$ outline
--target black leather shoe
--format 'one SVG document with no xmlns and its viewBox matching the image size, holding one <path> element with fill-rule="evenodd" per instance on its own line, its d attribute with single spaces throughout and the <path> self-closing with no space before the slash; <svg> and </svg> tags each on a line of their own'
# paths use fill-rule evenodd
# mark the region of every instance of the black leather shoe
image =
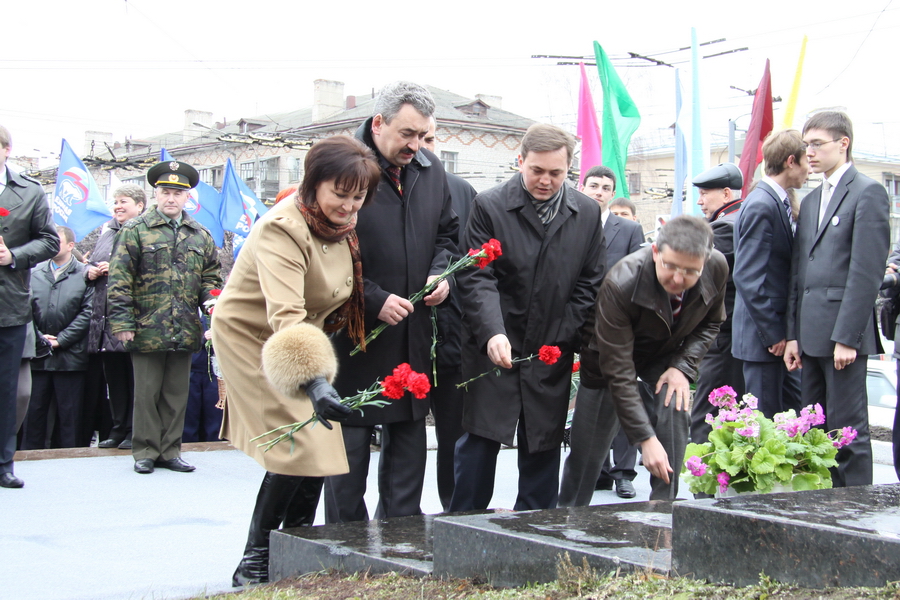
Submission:
<svg viewBox="0 0 900 600">
<path fill-rule="evenodd" d="M 118 449 L 129 450 L 133 448 L 131 439 L 126 439 L 117 445 Z"/>
<path fill-rule="evenodd" d="M 154 463 L 153 459 L 139 459 L 135 461 L 134 468 L 135 472 L 142 474 L 149 474 L 154 472 Z"/>
<path fill-rule="evenodd" d="M 194 471 L 196 467 L 189 464 L 179 457 L 166 460 L 157 460 L 155 464 L 157 467 L 179 472 L 190 472 Z"/>
<path fill-rule="evenodd" d="M 121 442 L 111 438 L 98 442 L 98 448 L 106 448 L 106 449 L 118 447 Z"/>
<path fill-rule="evenodd" d="M 616 493 L 619 497 L 628 499 L 636 497 L 636 491 L 631 480 L 625 479 L 615 479 L 615 485 Z"/>
<path fill-rule="evenodd" d="M 0 487 L 7 488 L 20 488 L 24 487 L 24 482 L 13 474 L 11 473 L 3 473 L 0 477 Z"/>
</svg>

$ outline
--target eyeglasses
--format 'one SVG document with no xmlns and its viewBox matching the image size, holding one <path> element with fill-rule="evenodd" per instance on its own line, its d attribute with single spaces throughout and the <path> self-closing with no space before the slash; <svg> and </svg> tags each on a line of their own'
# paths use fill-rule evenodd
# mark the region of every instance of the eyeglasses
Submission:
<svg viewBox="0 0 900 600">
<path fill-rule="evenodd" d="M 823 145 L 830 143 L 840 141 L 841 138 L 825 141 L 819 141 L 806 143 L 807 150 L 808 148 L 815 152 L 819 150 Z"/>
<path fill-rule="evenodd" d="M 662 268 L 668 271 L 680 273 L 682 276 L 687 277 L 693 278 L 698 277 L 702 274 L 702 269 L 685 268 L 679 267 L 670 263 L 660 260 L 660 264 Z"/>
</svg>

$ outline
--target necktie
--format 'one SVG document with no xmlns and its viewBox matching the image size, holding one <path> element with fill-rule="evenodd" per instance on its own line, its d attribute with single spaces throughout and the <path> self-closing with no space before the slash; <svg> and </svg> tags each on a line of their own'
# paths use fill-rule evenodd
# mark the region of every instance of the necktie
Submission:
<svg viewBox="0 0 900 600">
<path fill-rule="evenodd" d="M 672 310 L 673 318 L 673 322 L 678 320 L 681 311 L 682 305 L 682 296 L 670 296 L 670 303 Z"/>
<path fill-rule="evenodd" d="M 789 197 L 786 196 L 783 200 L 783 202 L 786 212 L 791 228 L 792 232 L 795 232 L 796 227 L 796 223 L 794 222 Z"/>
<path fill-rule="evenodd" d="M 396 166 L 391 166 L 386 169 L 389 176 L 396 189 L 402 198 L 403 193 L 401 184 L 400 179 L 400 168 Z"/>
<path fill-rule="evenodd" d="M 823 182 L 820 204 L 819 217 L 819 224 L 821 224 L 823 220 L 831 197 L 832 187 L 831 183 L 826 178 Z"/>
</svg>

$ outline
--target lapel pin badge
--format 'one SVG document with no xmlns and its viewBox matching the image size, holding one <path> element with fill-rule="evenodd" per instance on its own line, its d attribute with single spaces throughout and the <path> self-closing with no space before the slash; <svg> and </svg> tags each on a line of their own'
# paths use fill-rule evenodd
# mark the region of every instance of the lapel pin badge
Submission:
<svg viewBox="0 0 900 600">
<path fill-rule="evenodd" d="M 838 216 L 834 216 L 831 221 L 831 223 L 833 226 L 837 226 L 839 224 L 840 220 Z"/>
</svg>

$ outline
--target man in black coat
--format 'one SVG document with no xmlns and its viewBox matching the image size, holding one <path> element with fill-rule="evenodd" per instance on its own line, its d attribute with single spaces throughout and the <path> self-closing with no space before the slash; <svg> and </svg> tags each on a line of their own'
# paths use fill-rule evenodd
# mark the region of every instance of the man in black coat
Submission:
<svg viewBox="0 0 900 600">
<path fill-rule="evenodd" d="M 3 291 L 0 295 L 0 488 L 21 488 L 25 483 L 14 475 L 13 459 L 16 448 L 18 374 L 26 336 L 26 327 L 31 327 L 30 271 L 36 264 L 55 255 L 59 249 L 59 239 L 51 218 L 50 207 L 39 184 L 7 168 L 6 161 L 12 151 L 10 132 L 0 124 L 0 213 L 0 285 Z"/>
<path fill-rule="evenodd" d="M 500 241 L 503 255 L 482 269 L 471 269 L 458 274 L 465 324 L 462 357 L 462 374 L 464 381 L 498 367 L 499 376 L 482 377 L 468 385 L 464 397 L 463 434 L 456 446 L 455 488 L 450 507 L 453 512 L 487 508 L 492 496 L 497 455 L 501 444 L 511 445 L 515 436 L 518 448 L 519 482 L 515 510 L 543 509 L 556 507 L 561 447 L 567 412 L 573 355 L 580 347 L 580 330 L 590 312 L 605 269 L 605 249 L 599 204 L 565 184 L 575 143 L 571 135 L 552 125 L 536 124 L 530 127 L 523 138 L 519 162 L 520 172 L 507 182 L 476 196 L 462 246 L 477 249 L 492 238 Z M 537 354 L 543 345 L 558 346 L 562 355 L 553 365 L 537 359 L 513 365 L 512 360 Z"/>
<path fill-rule="evenodd" d="M 801 203 L 793 254 L 784 361 L 790 370 L 801 368 L 801 401 L 803 405 L 821 403 L 825 410 L 827 430 L 852 426 L 859 433 L 854 441 L 840 449 L 836 457 L 839 466 L 832 470 L 834 487 L 872 484 L 873 473 L 865 381 L 867 356 L 883 351 L 875 329 L 874 304 L 883 276 L 883 269 L 890 247 L 889 200 L 884 186 L 861 173 L 852 164 L 852 123 L 846 114 L 834 111 L 823 111 L 813 115 L 804 125 L 803 136 L 811 171 L 823 174 L 823 184 L 808 194 Z"/>
<path fill-rule="evenodd" d="M 461 367 L 462 313 L 459 296 L 455 287 L 455 281 L 451 281 L 451 296 L 435 308 L 438 331 L 436 350 L 437 381 L 431 392 L 431 411 L 434 418 L 437 444 L 437 477 L 438 495 L 444 510 L 448 510 L 454 487 L 454 459 L 456 442 L 462 435 L 463 390 L 456 387 L 461 381 Z M 459 220 L 459 234 L 461 239 L 471 210 L 472 202 L 477 193 L 470 183 L 457 174 L 445 172 L 451 196 L 452 207 Z M 423 141 L 424 147 L 435 154 L 436 122 L 432 116 L 429 129 Z"/>
<path fill-rule="evenodd" d="M 421 147 L 435 104 L 427 89 L 409 82 L 397 82 L 384 87 L 375 104 L 375 115 L 360 126 L 355 135 L 375 152 L 383 171 L 375 197 L 359 212 L 357 228 L 363 269 L 367 332 L 384 322 L 390 325 L 365 351 L 350 357 L 354 344 L 343 332 L 334 338 L 340 368 L 333 387 L 343 396 L 354 394 L 388 375 L 401 363 L 409 363 L 414 371 L 431 374 L 430 350 L 432 335 L 430 308 L 447 300 L 450 286 L 445 280 L 415 308 L 407 299 L 444 271 L 457 250 L 457 218 L 453 211 L 443 167 L 434 155 Z M 349 474 L 326 478 L 325 489 L 326 523 L 365 520 L 369 516 L 364 499 L 369 464 L 371 436 L 375 425 L 381 424 L 383 433 L 379 469 L 380 498 L 375 513 L 376 518 L 419 515 L 426 459 L 425 418 L 429 409 L 429 399 L 417 400 L 408 395 L 382 408 L 366 408 L 364 413 L 355 412 L 341 425 L 350 468 Z"/>
<path fill-rule="evenodd" d="M 741 199 L 736 197 L 740 194 L 743 184 L 743 177 L 738 167 L 731 163 L 723 163 L 704 172 L 694 178 L 693 185 L 700 190 L 698 204 L 710 223 L 714 234 L 714 247 L 725 256 L 729 269 L 725 300 L 726 321 L 722 323 L 718 334 L 701 363 L 699 377 L 694 395 L 690 430 L 691 440 L 697 443 L 705 442 L 712 427 L 705 420 L 707 413 L 716 413 L 716 409 L 707 401 L 711 391 L 725 385 L 731 386 L 740 398 L 744 393 L 742 362 L 732 356 L 732 316 L 736 294 L 732 274 L 734 266 L 734 223 L 741 205 Z"/>
<path fill-rule="evenodd" d="M 23 449 L 46 449 L 48 416 L 55 399 L 56 413 L 56 429 L 60 447 L 65 448 L 78 447 L 81 436 L 82 406 L 86 370 L 88 365 L 87 336 L 91 316 L 93 287 L 87 285 L 84 275 L 84 266 L 72 257 L 76 236 L 69 227 L 59 226 L 60 250 L 52 259 L 36 266 L 32 274 L 32 290 L 35 303 L 40 307 L 40 318 L 36 323 L 39 330 L 50 342 L 53 349 L 52 356 L 32 361 L 32 394 L 24 427 Z"/>
<path fill-rule="evenodd" d="M 796 130 L 785 130 L 769 135 L 763 146 L 766 174 L 742 204 L 734 230 L 735 249 L 733 278 L 737 294 L 734 305 L 732 355 L 741 360 L 746 390 L 759 399 L 758 409 L 771 419 L 776 413 L 791 409 L 800 410 L 800 378 L 797 372 L 788 372 L 782 358 L 786 344 L 786 316 L 795 223 L 788 190 L 801 188 L 808 176 L 808 160 L 800 132 Z"/>
</svg>

